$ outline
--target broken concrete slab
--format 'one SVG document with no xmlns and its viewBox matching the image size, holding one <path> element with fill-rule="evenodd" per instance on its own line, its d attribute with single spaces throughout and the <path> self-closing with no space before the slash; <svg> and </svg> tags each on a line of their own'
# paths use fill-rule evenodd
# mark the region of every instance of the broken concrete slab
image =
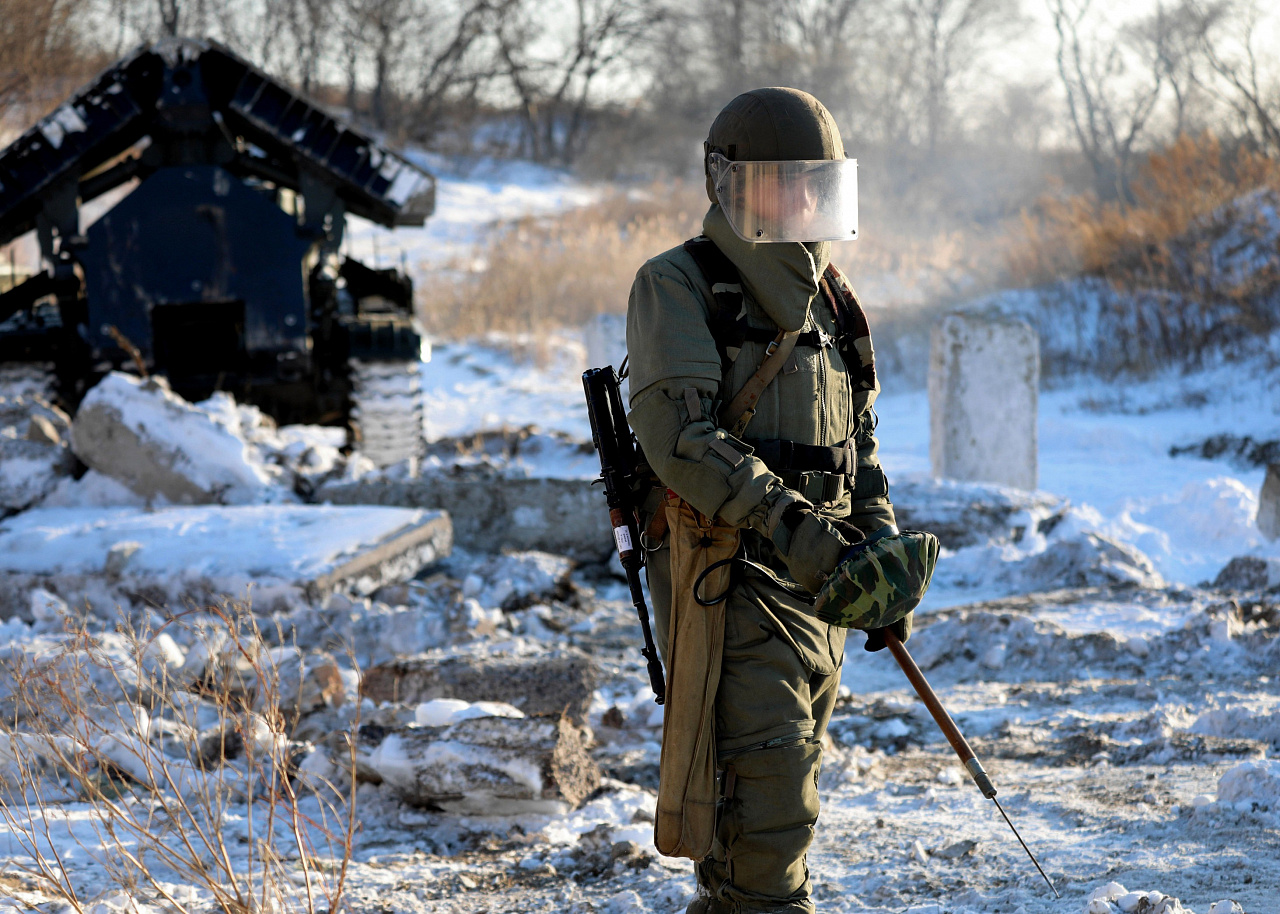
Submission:
<svg viewBox="0 0 1280 914">
<path fill-rule="evenodd" d="M 463 471 L 455 468 L 492 468 L 507 477 L 527 478 L 590 479 L 599 473 L 599 458 L 590 440 L 583 441 L 564 431 L 539 429 L 535 424 L 519 427 L 506 426 L 478 431 L 459 436 L 437 438 L 427 445 L 423 466 L 426 473 L 439 474 Z"/>
<path fill-rule="evenodd" d="M 535 550 L 569 556 L 582 561 L 601 561 L 613 552 L 612 532 L 602 493 L 588 479 L 514 478 L 486 466 L 456 467 L 449 472 L 425 474 L 418 479 L 361 481 L 325 485 L 316 492 L 316 500 L 345 505 L 388 505 L 445 510 L 453 518 L 455 544 L 474 551 Z"/>
<path fill-rule="evenodd" d="M 1083 532 L 1071 536 L 1051 540 L 1046 549 L 1019 561 L 1009 563 L 1004 570 L 1005 579 L 1016 582 L 1027 591 L 1119 585 L 1133 585 L 1153 589 L 1165 586 L 1165 582 L 1149 558 L 1137 548 L 1095 533 Z"/>
<path fill-rule="evenodd" d="M 1218 574 L 1213 582 L 1213 587 L 1220 590 L 1243 591 L 1269 590 L 1275 588 L 1280 588 L 1280 559 L 1271 559 L 1254 556 L 1239 556 L 1231 559 Z"/>
<path fill-rule="evenodd" d="M 1049 534 L 1065 516 L 1069 504 L 1066 499 L 1045 492 L 1030 491 L 987 483 L 972 483 L 916 477 L 892 480 L 891 496 L 899 526 L 905 529 L 927 530 L 935 534 L 945 548 L 954 549 L 975 545 L 1021 542 L 1028 533 Z"/>
<path fill-rule="evenodd" d="M 8 396 L 27 397 L 39 397 L 49 402 L 56 398 L 56 365 L 51 362 L 0 362 L 0 385 Z"/>
<path fill-rule="evenodd" d="M 336 561 L 331 571 L 316 576 L 307 586 L 308 592 L 317 595 L 339 589 L 349 590 L 367 596 L 384 586 L 411 579 L 424 567 L 449 554 L 452 542 L 452 525 L 447 512 L 420 512 L 420 517 L 370 546 Z"/>
<path fill-rule="evenodd" d="M 176 507 L 150 511 L 133 508 L 36 508 L 0 522 L 0 575 L 20 577 L 27 581 L 52 578 L 106 578 L 109 571 L 136 591 L 158 590 L 171 596 L 193 589 L 206 594 L 212 589 L 243 599 L 247 584 L 292 586 L 314 598 L 337 587 L 367 594 L 385 585 L 408 579 L 430 563 L 449 554 L 452 542 L 450 519 L 443 512 L 377 507 L 263 505 L 236 507 Z"/>
<path fill-rule="evenodd" d="M 571 600 L 576 592 L 570 576 L 575 563 L 565 556 L 536 551 L 522 551 L 496 555 L 467 553 L 452 557 L 443 567 L 444 571 L 461 581 L 462 597 L 475 600 L 483 607 L 497 607 L 508 613 L 541 603 Z"/>
<path fill-rule="evenodd" d="M 145 499 L 162 498 L 171 504 L 243 504 L 254 500 L 273 480 L 254 460 L 251 448 L 232 431 L 169 390 L 163 378 L 143 379 L 113 371 L 86 394 L 71 427 L 71 447 L 86 465 L 120 481 Z"/>
<path fill-rule="evenodd" d="M 932 330 L 928 391 L 930 410 L 930 452 L 933 476 L 971 482 L 987 482 L 1030 490 L 1037 488 L 1038 462 L 1037 421 L 1040 366 L 1038 333 L 1025 321 L 996 314 L 956 312 L 947 314 Z"/>
<path fill-rule="evenodd" d="M 478 717 L 442 727 L 407 727 L 388 732 L 385 728 L 370 724 L 360 729 L 358 767 L 365 776 L 375 775 L 407 802 L 471 814 L 558 813 L 579 806 L 600 784 L 600 772 L 589 752 L 585 733 L 566 718 Z"/>
<path fill-rule="evenodd" d="M 567 714 L 572 720 L 585 721 L 597 680 L 595 664 L 588 655 L 575 651 L 564 650 L 533 656 L 506 656 L 502 655 L 433 657 L 428 655 L 399 659 L 380 664 L 366 671 L 361 686 L 362 695 L 375 701 L 414 704 L 441 698 L 480 701 L 506 702 L 528 715 Z"/>
<path fill-rule="evenodd" d="M 64 411 L 47 398 L 36 393 L 29 392 L 0 395 L 0 430 L 8 437 L 26 438 L 30 440 L 40 440 L 40 436 L 50 435 L 54 439 L 46 443 L 61 443 L 70 427 L 70 418 Z M 37 419 L 42 427 L 34 433 L 30 427 Z"/>
<path fill-rule="evenodd" d="M 24 438 L 16 439 L 0 435 L 0 494 L 0 515 L 24 510 L 50 494 L 61 480 L 70 476 L 74 467 L 74 458 L 65 447 Z"/>
<path fill-rule="evenodd" d="M 69 428 L 69 419 L 62 410 L 37 395 L 0 396 L 0 483 L 0 515 L 23 510 L 40 501 L 52 491 L 60 480 L 71 475 L 75 467 L 75 459 L 65 446 L 66 434 Z"/>
<path fill-rule="evenodd" d="M 62 447 L 64 443 L 62 433 L 55 423 L 45 416 L 41 415 L 33 415 L 30 419 L 26 436 L 27 440 L 42 444 Z"/>
</svg>

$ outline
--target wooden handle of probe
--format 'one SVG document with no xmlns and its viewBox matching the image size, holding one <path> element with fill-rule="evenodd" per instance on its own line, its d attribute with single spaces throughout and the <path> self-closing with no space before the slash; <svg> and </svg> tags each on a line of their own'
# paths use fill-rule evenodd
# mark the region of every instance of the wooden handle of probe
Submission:
<svg viewBox="0 0 1280 914">
<path fill-rule="evenodd" d="M 940 701 L 923 674 L 895 632 L 887 628 L 883 633 L 886 646 L 890 651 L 948 741 L 985 797 L 995 797 L 996 791 L 969 744 Z"/>
</svg>

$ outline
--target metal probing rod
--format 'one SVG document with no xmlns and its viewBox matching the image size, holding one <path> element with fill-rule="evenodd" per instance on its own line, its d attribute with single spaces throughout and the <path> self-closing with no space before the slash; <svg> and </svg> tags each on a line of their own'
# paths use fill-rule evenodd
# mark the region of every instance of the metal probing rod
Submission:
<svg viewBox="0 0 1280 914">
<path fill-rule="evenodd" d="M 996 797 L 996 789 L 975 754 L 925 678 L 922 672 L 896 634 L 892 630 L 884 629 L 884 640 L 886 645 L 982 793 L 984 797 L 992 800 L 1042 877 L 1054 893 L 1057 899 L 1061 896 L 1003 809 Z"/>
</svg>

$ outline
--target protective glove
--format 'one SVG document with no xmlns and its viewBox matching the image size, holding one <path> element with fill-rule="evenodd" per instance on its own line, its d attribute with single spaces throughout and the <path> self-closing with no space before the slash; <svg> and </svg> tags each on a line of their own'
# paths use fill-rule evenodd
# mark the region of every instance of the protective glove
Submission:
<svg viewBox="0 0 1280 914">
<path fill-rule="evenodd" d="M 861 540 L 864 536 L 856 527 L 841 520 L 822 517 L 805 504 L 797 503 L 788 508 L 779 522 L 789 533 L 787 547 L 782 553 L 791 577 L 811 593 L 817 593 L 828 575 L 836 566 L 842 553 L 852 544 Z"/>
<path fill-rule="evenodd" d="M 866 630 L 867 639 L 864 645 L 864 650 L 874 652 L 884 649 L 886 645 L 884 631 L 893 631 L 898 637 L 901 642 L 905 643 L 909 638 L 912 631 L 914 609 L 901 619 L 885 627 Z"/>
</svg>

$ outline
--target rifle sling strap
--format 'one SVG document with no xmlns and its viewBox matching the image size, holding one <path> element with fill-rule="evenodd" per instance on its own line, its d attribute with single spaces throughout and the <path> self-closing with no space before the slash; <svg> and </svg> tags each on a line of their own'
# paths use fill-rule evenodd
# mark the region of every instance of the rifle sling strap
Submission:
<svg viewBox="0 0 1280 914">
<path fill-rule="evenodd" d="M 720 422 L 733 436 L 740 438 L 754 415 L 759 398 L 768 385 L 777 375 L 795 348 L 800 332 L 780 330 L 767 348 L 763 360 L 753 375 L 721 411 Z"/>
</svg>

